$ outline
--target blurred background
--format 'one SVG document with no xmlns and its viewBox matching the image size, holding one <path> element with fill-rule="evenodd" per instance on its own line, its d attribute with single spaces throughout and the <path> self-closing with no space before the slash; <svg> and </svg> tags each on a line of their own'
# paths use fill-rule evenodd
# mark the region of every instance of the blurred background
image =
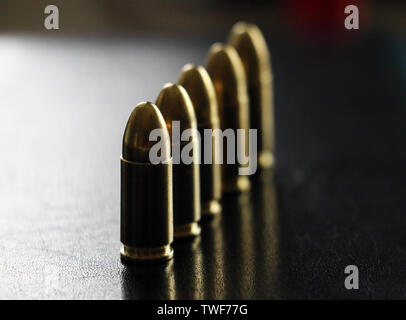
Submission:
<svg viewBox="0 0 406 320">
<path fill-rule="evenodd" d="M 343 0 L 324 1 L 320 0 L 297 0 L 279 1 L 275 0 L 233 1 L 209 1 L 162 0 L 140 1 L 121 0 L 117 1 L 101 0 L 73 0 L 69 1 L 55 0 L 51 2 L 39 0 L 32 1 L 22 0 L 11 1 L 5 0 L 0 3 L 0 27 L 2 32 L 47 32 L 43 27 L 44 9 L 48 4 L 57 5 L 61 12 L 61 33 L 111 33 L 115 32 L 126 33 L 154 33 L 170 35 L 183 34 L 195 35 L 219 33 L 228 29 L 236 19 L 256 22 L 265 32 L 280 33 L 283 29 L 302 34 L 324 35 L 329 38 L 334 34 L 345 34 L 343 28 L 344 8 L 348 5 L 356 5 L 360 10 L 361 23 L 363 33 L 374 28 L 402 32 L 405 26 L 404 17 L 404 5 L 403 1 Z"/>
<path fill-rule="evenodd" d="M 243 1 L 153 0 L 146 1 L 68 0 L 1 0 L 0 5 L 0 272 L 0 298 L 258 298 L 406 298 L 405 174 L 406 56 L 406 3 L 402 1 L 332 0 Z M 274 78 L 277 163 L 274 174 L 256 182 L 247 199 L 224 199 L 224 213 L 220 220 L 205 228 L 200 240 L 191 247 L 178 243 L 173 263 L 164 268 L 134 269 L 123 267 L 119 260 L 119 163 L 122 136 L 127 119 L 134 106 L 141 101 L 154 101 L 165 82 L 175 82 L 185 63 L 204 64 L 209 47 L 215 42 L 225 42 L 231 26 L 241 20 L 257 24 L 263 32 L 270 48 Z M 345 291 L 343 269 L 352 263 L 360 268 L 360 290 Z M 358 5 L 360 15 L 359 30 L 344 29 L 345 5 Z M 49 3 L 59 7 L 59 30 L 46 30 L 44 9 Z"/>
</svg>

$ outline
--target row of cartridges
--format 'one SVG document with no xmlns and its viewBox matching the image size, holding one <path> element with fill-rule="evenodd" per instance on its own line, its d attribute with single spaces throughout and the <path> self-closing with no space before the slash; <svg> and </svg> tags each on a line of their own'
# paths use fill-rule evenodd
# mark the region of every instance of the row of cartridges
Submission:
<svg viewBox="0 0 406 320">
<path fill-rule="evenodd" d="M 240 22 L 233 26 L 227 44 L 213 44 L 207 58 L 206 68 L 202 66 L 185 65 L 176 84 L 169 83 L 164 86 L 155 103 L 143 102 L 136 106 L 130 116 L 125 129 L 123 140 L 121 164 L 121 258 L 125 261 L 154 261 L 171 259 L 173 256 L 172 239 L 198 236 L 201 230 L 199 222 L 201 218 L 206 218 L 220 214 L 222 210 L 221 201 L 222 193 L 235 192 L 245 192 L 250 189 L 249 175 L 239 175 L 239 164 L 220 164 L 214 159 L 218 153 L 227 154 L 227 143 L 220 143 L 218 139 L 212 139 L 210 153 L 213 160 L 208 163 L 173 161 L 173 150 L 179 150 L 187 144 L 198 143 L 193 135 L 188 141 L 174 141 L 175 128 L 173 124 L 177 122 L 181 133 L 188 129 L 195 129 L 203 138 L 205 130 L 244 129 L 247 133 L 250 128 L 257 129 L 257 156 L 259 169 L 272 168 L 274 164 L 273 93 L 270 57 L 264 36 L 256 25 Z M 150 133 L 155 129 L 162 129 L 167 138 L 160 155 L 167 158 L 155 165 L 151 162 L 150 151 L 157 142 L 150 139 Z M 206 148 L 199 147 L 201 159 Z M 196 153 L 195 148 L 190 151 Z"/>
</svg>

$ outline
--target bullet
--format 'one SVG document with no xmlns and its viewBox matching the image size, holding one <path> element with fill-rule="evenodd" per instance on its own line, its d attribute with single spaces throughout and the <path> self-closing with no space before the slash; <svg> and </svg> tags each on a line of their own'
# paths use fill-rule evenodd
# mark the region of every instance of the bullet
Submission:
<svg viewBox="0 0 406 320">
<path fill-rule="evenodd" d="M 247 79 L 250 107 L 250 127 L 258 130 L 258 149 L 259 154 L 258 158 L 260 168 L 269 168 L 273 166 L 274 162 L 274 129 L 273 106 L 273 79 L 271 71 L 270 54 L 264 37 L 259 28 L 255 25 L 242 22 L 238 22 L 232 28 L 230 34 L 228 43 L 236 49 L 243 63 Z"/>
<path fill-rule="evenodd" d="M 197 127 L 196 118 L 192 103 L 185 89 L 180 85 L 168 83 L 164 86 L 157 99 L 156 104 L 164 118 L 170 134 L 172 145 L 173 169 L 173 199 L 174 221 L 174 232 L 175 238 L 180 238 L 200 235 L 200 230 L 199 221 L 201 217 L 199 170 L 198 155 L 199 142 L 193 134 L 186 140 L 182 142 L 181 137 L 186 130 L 197 131 Z M 191 163 L 186 163 L 182 154 L 187 145 L 191 148 L 189 153 L 192 159 Z"/>
<path fill-rule="evenodd" d="M 203 139 L 205 129 L 215 130 L 219 128 L 218 108 L 217 103 L 215 90 L 212 82 L 205 68 L 201 66 L 195 66 L 188 64 L 183 67 L 178 83 L 185 88 L 192 102 L 196 116 L 197 122 L 197 127 L 201 137 Z M 222 209 L 220 202 L 221 196 L 221 165 L 215 163 L 215 154 L 221 152 L 220 145 L 216 139 L 212 138 L 211 159 L 211 163 L 206 163 L 202 162 L 200 166 L 200 178 L 201 204 L 202 216 L 212 216 L 220 213 Z M 205 159 L 204 150 L 202 146 L 201 151 L 201 158 Z"/>
<path fill-rule="evenodd" d="M 245 145 L 242 149 L 248 154 L 248 143 L 249 115 L 249 104 L 244 67 L 238 54 L 232 46 L 215 43 L 210 49 L 207 59 L 207 70 L 212 80 L 216 93 L 220 123 L 220 129 L 225 130 L 229 128 L 234 130 L 241 129 L 245 129 Z M 249 190 L 250 186 L 250 182 L 247 176 L 238 174 L 239 165 L 237 161 L 233 164 L 228 164 L 225 162 L 227 151 L 227 143 L 223 143 L 222 185 L 223 192 L 240 192 Z M 236 153 L 238 148 L 235 148 Z"/>
<path fill-rule="evenodd" d="M 170 154 L 170 145 L 169 134 L 163 116 L 155 105 L 149 102 L 142 102 L 135 107 L 128 120 L 123 138 L 121 165 L 121 241 L 123 245 L 121 252 L 122 259 L 129 261 L 144 261 L 167 260 L 173 257 L 173 250 L 171 246 L 173 239 L 173 215 L 172 192 L 172 160 Z M 162 152 L 163 163 L 151 164 L 149 152 L 156 142 L 149 139 L 150 132 L 155 129 L 160 129 L 163 135 Z"/>
</svg>

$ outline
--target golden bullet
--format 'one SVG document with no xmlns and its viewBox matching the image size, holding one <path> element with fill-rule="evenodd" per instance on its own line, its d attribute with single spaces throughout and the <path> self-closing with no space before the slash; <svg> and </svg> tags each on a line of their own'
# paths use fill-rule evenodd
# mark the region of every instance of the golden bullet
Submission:
<svg viewBox="0 0 406 320">
<path fill-rule="evenodd" d="M 249 104 L 244 67 L 236 50 L 231 45 L 224 45 L 216 43 L 210 49 L 207 60 L 207 70 L 212 80 L 216 93 L 220 122 L 220 128 L 223 130 L 230 128 L 234 130 L 241 129 L 245 129 L 245 145 L 243 149 L 248 155 L 248 143 L 249 115 Z M 225 161 L 222 166 L 222 190 L 226 192 L 245 191 L 250 189 L 250 182 L 247 176 L 238 174 L 239 165 L 236 160 L 236 164 L 227 164 Z M 223 151 L 224 159 L 227 152 L 227 143 L 223 143 Z"/>
<path fill-rule="evenodd" d="M 252 24 L 242 22 L 238 22 L 232 27 L 229 38 L 229 44 L 233 46 L 237 51 L 243 63 L 246 74 L 250 104 L 250 118 L 251 120 L 250 127 L 258 130 L 258 144 L 259 154 L 258 158 L 260 167 L 265 168 L 273 167 L 274 162 L 274 129 L 273 106 L 273 90 L 272 81 L 273 79 L 271 71 L 270 54 L 264 36 L 258 27 Z"/>
<path fill-rule="evenodd" d="M 203 138 L 205 129 L 215 130 L 219 128 L 218 108 L 217 103 L 215 90 L 212 82 L 205 68 L 201 66 L 194 66 L 188 63 L 182 70 L 178 83 L 185 88 L 193 104 L 197 120 L 197 127 L 201 137 Z M 220 202 L 221 196 L 221 166 L 215 163 L 215 154 L 221 152 L 220 145 L 216 139 L 212 138 L 211 159 L 211 163 L 202 163 L 200 166 L 200 179 L 201 201 L 202 216 L 211 216 L 220 213 L 222 209 Z M 204 148 L 201 148 L 202 156 L 204 160 Z"/>
<path fill-rule="evenodd" d="M 128 120 L 124 134 L 123 141 L 121 163 L 121 241 L 123 245 L 121 252 L 122 259 L 130 261 L 143 261 L 166 260 L 172 258 L 173 250 L 170 244 L 173 242 L 172 178 L 172 160 L 170 156 L 170 145 L 169 134 L 163 116 L 155 105 L 149 102 L 142 102 L 135 107 Z M 161 129 L 163 133 L 163 151 L 164 163 L 152 164 L 149 157 L 149 152 L 155 143 L 149 139 L 150 132 L 155 129 Z"/>
<path fill-rule="evenodd" d="M 164 118 L 172 140 L 173 172 L 173 197 L 174 219 L 174 230 L 175 238 L 194 236 L 200 234 L 200 230 L 199 221 L 201 217 L 200 190 L 198 154 L 199 143 L 195 136 L 191 135 L 188 140 L 182 141 L 181 138 L 185 130 L 192 130 L 197 131 L 197 127 L 196 118 L 192 103 L 187 93 L 183 87 L 179 85 L 169 83 L 164 86 L 157 99 L 156 104 L 160 110 Z M 183 150 L 189 144 L 192 161 L 186 164 L 183 157 Z"/>
</svg>

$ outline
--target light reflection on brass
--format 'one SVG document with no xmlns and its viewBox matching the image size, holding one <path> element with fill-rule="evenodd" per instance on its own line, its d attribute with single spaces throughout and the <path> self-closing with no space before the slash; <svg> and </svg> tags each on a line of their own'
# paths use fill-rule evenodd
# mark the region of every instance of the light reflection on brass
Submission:
<svg viewBox="0 0 406 320">
<path fill-rule="evenodd" d="M 148 262 L 146 261 L 161 260 L 167 260 L 173 258 L 173 250 L 170 244 L 159 247 L 149 248 L 142 248 L 123 245 L 121 251 L 121 255 L 124 259 L 132 261 L 139 261 L 137 260 Z"/>
<path fill-rule="evenodd" d="M 215 90 L 212 82 L 205 68 L 201 66 L 195 66 L 188 64 L 183 67 L 178 83 L 183 86 L 189 95 L 195 111 L 197 120 L 197 126 L 202 140 L 201 155 L 202 162 L 200 166 L 200 176 L 202 216 L 211 216 L 220 213 L 222 208 L 220 203 L 221 195 L 221 168 L 220 164 L 216 164 L 214 160 L 217 153 L 222 152 L 219 149 L 220 145 L 216 139 L 212 138 L 212 155 L 211 164 L 204 163 L 204 150 L 203 146 L 204 138 L 204 129 L 216 130 L 219 126 L 218 109 Z"/>
<path fill-rule="evenodd" d="M 123 137 L 121 164 L 121 197 L 120 238 L 123 245 L 121 252 L 121 258 L 128 261 L 146 261 L 172 259 L 173 251 L 170 245 L 173 241 L 172 180 L 172 161 L 169 150 L 170 149 L 169 136 L 166 125 L 161 113 L 155 105 L 149 102 L 144 102 L 137 105 L 129 117 Z M 166 163 L 152 164 L 149 159 L 149 152 L 154 142 L 149 140 L 149 133 L 155 129 L 161 129 L 164 134 L 164 146 L 166 150 Z M 144 184 L 147 179 L 149 184 Z"/>
<path fill-rule="evenodd" d="M 274 161 L 274 130 L 273 107 L 273 78 L 271 70 L 270 54 L 264 36 L 258 27 L 252 24 L 242 22 L 238 22 L 233 27 L 230 33 L 229 40 L 229 44 L 235 47 L 243 63 L 247 78 L 249 98 L 250 100 L 250 112 L 251 128 L 258 128 L 258 158 L 260 167 L 265 168 L 273 167 Z"/>
<path fill-rule="evenodd" d="M 156 104 L 162 114 L 168 128 L 172 143 L 172 150 L 177 147 L 180 153 L 181 149 L 190 143 L 193 144 L 192 154 L 193 160 L 192 164 L 187 164 L 182 161 L 176 162 L 174 153 L 173 166 L 173 208 L 174 234 L 175 238 L 179 238 L 200 235 L 200 227 L 197 222 L 200 221 L 201 214 L 200 191 L 200 177 L 198 159 L 198 142 L 193 135 L 189 141 L 174 140 L 174 132 L 172 127 L 173 121 L 179 121 L 179 136 L 187 129 L 197 130 L 197 125 L 196 118 L 192 103 L 187 93 L 183 87 L 179 85 L 169 83 L 164 86 L 157 99 Z"/>
<path fill-rule="evenodd" d="M 125 266 L 122 272 L 122 294 L 125 299 L 242 299 L 252 299 L 262 297 L 278 297 L 280 266 L 280 232 L 273 172 L 261 171 L 260 186 L 253 186 L 251 192 L 228 196 L 225 202 L 226 214 L 207 221 L 201 238 L 176 243 L 175 260 L 156 265 Z M 181 132 L 187 128 L 209 129 L 222 128 L 243 129 L 258 128 L 259 163 L 262 168 L 273 167 L 274 161 L 273 88 L 269 52 L 262 34 L 256 26 L 244 23 L 237 23 L 230 32 L 229 45 L 214 44 L 211 48 L 207 60 L 208 74 L 203 67 L 185 66 L 179 80 L 179 85 L 168 84 L 164 87 L 157 100 L 157 104 L 165 119 L 167 128 L 172 136 L 172 120 L 181 120 Z M 239 163 L 234 165 L 212 166 L 207 170 L 200 173 L 197 165 L 186 167 L 179 165 L 174 173 L 174 194 L 175 236 L 180 237 L 200 234 L 201 230 L 199 226 L 201 204 L 205 214 L 214 215 L 221 211 L 221 192 L 246 191 L 252 188 L 248 177 L 238 175 Z M 133 255 L 155 257 L 150 252 L 168 257 L 173 253 L 168 244 L 153 250 L 124 246 L 123 255 L 129 258 Z M 133 154 L 146 156 L 147 148 L 137 148 Z M 258 287 L 267 288 L 270 292 L 258 292 Z M 200 188 L 204 196 L 199 200 Z M 223 155 L 228 145 L 224 143 Z M 248 144 L 244 152 L 248 154 Z M 215 143 L 212 150 L 217 150 Z M 188 175 L 192 180 L 186 181 Z"/>
<path fill-rule="evenodd" d="M 233 46 L 216 43 L 210 49 L 207 59 L 207 70 L 213 82 L 216 93 L 219 112 L 220 123 L 220 127 L 223 131 L 231 127 L 235 134 L 237 129 L 245 129 L 245 148 L 241 148 L 247 156 L 249 153 L 248 139 L 249 119 L 249 104 L 245 72 L 240 58 Z M 239 175 L 238 171 L 239 165 L 237 161 L 237 149 L 236 152 L 236 164 L 226 164 L 227 143 L 223 143 L 223 149 L 224 161 L 222 167 L 222 188 L 224 192 L 247 191 L 250 187 L 250 183 L 247 176 Z"/>
</svg>

